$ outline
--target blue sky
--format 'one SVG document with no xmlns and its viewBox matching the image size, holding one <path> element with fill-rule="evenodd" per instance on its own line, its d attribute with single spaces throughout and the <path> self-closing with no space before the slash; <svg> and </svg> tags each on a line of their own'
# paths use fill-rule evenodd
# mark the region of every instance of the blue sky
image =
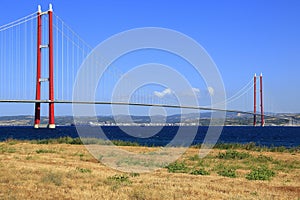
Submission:
<svg viewBox="0 0 300 200">
<path fill-rule="evenodd" d="M 36 11 L 38 4 L 42 5 L 43 10 L 47 10 L 49 2 L 53 4 L 54 12 L 79 34 L 87 43 L 94 47 L 102 41 L 115 34 L 129 29 L 143 27 L 160 27 L 172 29 L 179 31 L 191 37 L 204 47 L 218 67 L 223 79 L 226 91 L 229 96 L 235 93 L 252 78 L 253 74 L 262 72 L 264 76 L 265 102 L 270 107 L 271 111 L 284 112 L 300 112 L 299 76 L 300 72 L 300 1 L 294 0 L 263 0 L 214 0 L 166 1 L 156 0 L 148 1 L 130 0 L 107 1 L 95 0 L 76 1 L 66 0 L 37 0 L 33 1 L 29 0 L 24 1 L 14 0 L 2 0 L 0 10 L 0 25 L 5 24 Z"/>
</svg>

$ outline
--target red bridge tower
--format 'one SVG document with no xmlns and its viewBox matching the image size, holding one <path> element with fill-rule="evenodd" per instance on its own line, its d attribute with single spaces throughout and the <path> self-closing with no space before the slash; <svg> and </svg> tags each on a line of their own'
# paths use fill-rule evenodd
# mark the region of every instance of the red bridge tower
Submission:
<svg viewBox="0 0 300 200">
<path fill-rule="evenodd" d="M 37 67 L 36 90 L 36 100 L 39 101 L 41 100 L 41 83 L 47 81 L 49 81 L 49 100 L 48 98 L 49 106 L 49 122 L 48 127 L 52 129 L 55 128 L 54 109 L 54 80 L 53 73 L 54 75 L 53 58 L 53 11 L 51 3 L 49 6 L 49 10 L 45 12 L 41 12 L 41 6 L 38 6 L 38 10 L 37 15 L 38 13 L 37 22 L 38 26 L 37 27 Z M 41 71 L 42 49 L 44 48 L 48 48 L 49 52 L 49 77 L 47 78 L 41 78 Z M 46 45 L 41 44 L 42 38 L 42 16 L 44 15 L 48 15 L 48 22 L 49 26 L 48 29 L 49 33 L 48 44 Z M 34 128 L 39 128 L 40 126 L 40 117 L 41 103 L 36 101 L 35 106 L 35 115 Z"/>
</svg>

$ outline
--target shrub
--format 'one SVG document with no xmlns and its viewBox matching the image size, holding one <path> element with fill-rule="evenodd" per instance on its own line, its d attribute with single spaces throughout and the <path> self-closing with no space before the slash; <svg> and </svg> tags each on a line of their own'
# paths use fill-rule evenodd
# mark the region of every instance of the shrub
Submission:
<svg viewBox="0 0 300 200">
<path fill-rule="evenodd" d="M 216 149 L 239 149 L 252 150 L 256 150 L 260 148 L 260 147 L 255 144 L 257 143 L 251 142 L 249 143 L 242 144 L 238 143 L 218 143 L 213 147 Z"/>
<path fill-rule="evenodd" d="M 80 138 L 63 137 L 62 137 L 58 138 L 57 139 L 57 143 L 62 144 L 74 144 L 81 145 L 83 144 Z"/>
<path fill-rule="evenodd" d="M 140 176 L 140 174 L 135 172 L 131 172 L 130 175 L 132 177 L 136 177 Z"/>
<path fill-rule="evenodd" d="M 210 173 L 204 169 L 202 167 L 201 169 L 195 170 L 190 173 L 193 175 L 210 175 Z"/>
<path fill-rule="evenodd" d="M 247 150 L 257 150 L 258 148 L 258 146 L 253 142 L 248 143 L 244 144 L 244 148 Z"/>
<path fill-rule="evenodd" d="M 283 146 L 278 146 L 280 147 L 271 147 L 270 151 L 273 152 L 283 152 L 287 151 L 287 148 Z"/>
<path fill-rule="evenodd" d="M 116 175 L 108 177 L 107 180 L 109 180 L 119 182 L 130 182 L 129 177 L 126 175 L 120 174 L 122 175 L 117 174 Z"/>
<path fill-rule="evenodd" d="M 112 140 L 112 143 L 117 146 L 141 146 L 136 142 L 124 141 L 120 140 Z"/>
<path fill-rule="evenodd" d="M 9 153 L 15 153 L 16 151 L 16 149 L 12 147 L 8 147 L 4 145 L 1 145 L 0 148 L 0 153 L 6 153 L 4 152 Z"/>
<path fill-rule="evenodd" d="M 105 182 L 106 184 L 111 185 L 111 188 L 113 191 L 117 189 L 121 186 L 126 186 L 131 184 L 132 182 L 130 181 L 128 176 L 126 175 L 120 174 L 116 174 L 116 175 L 108 177 L 106 181 Z"/>
<path fill-rule="evenodd" d="M 271 177 L 275 176 L 275 172 L 269 169 L 265 166 L 261 166 L 261 167 L 256 168 L 252 170 L 249 174 L 246 175 L 246 178 L 249 180 L 270 180 L 271 178 Z"/>
<path fill-rule="evenodd" d="M 171 163 L 165 167 L 168 169 L 168 172 L 175 173 L 186 173 L 188 172 L 188 168 L 185 163 L 181 162 L 175 162 Z"/>
<path fill-rule="evenodd" d="M 9 144 L 10 145 L 14 145 L 18 143 L 18 141 L 14 139 L 10 138 L 5 141 L 5 142 Z"/>
<path fill-rule="evenodd" d="M 234 178 L 236 177 L 236 169 L 228 167 L 225 167 L 217 172 L 218 174 L 219 175 L 227 177 Z"/>
<path fill-rule="evenodd" d="M 192 161 L 196 161 L 200 160 L 200 159 L 199 155 L 195 154 L 197 155 L 191 156 L 190 155 L 189 160 Z"/>
<path fill-rule="evenodd" d="M 250 157 L 250 154 L 245 152 L 240 152 L 233 150 L 228 150 L 224 153 L 219 153 L 217 157 L 220 159 L 244 159 Z"/>
<path fill-rule="evenodd" d="M 36 150 L 37 155 L 38 154 L 43 153 L 55 153 L 57 152 L 53 150 L 43 149 L 40 149 Z"/>
<path fill-rule="evenodd" d="M 255 159 L 256 161 L 261 162 L 269 162 L 273 161 L 273 158 L 268 156 L 262 155 L 260 155 L 256 158 Z"/>
<path fill-rule="evenodd" d="M 63 137 L 59 137 L 61 138 L 55 138 L 35 140 L 31 140 L 31 143 L 34 144 L 76 144 L 81 145 L 82 143 L 81 139 L 79 138 Z"/>
<path fill-rule="evenodd" d="M 242 144 L 236 143 L 218 143 L 213 147 L 216 149 L 227 149 L 225 150 L 230 149 L 243 149 L 243 148 Z"/>
<path fill-rule="evenodd" d="M 90 173 L 93 172 L 89 169 L 83 168 L 78 168 L 77 166 L 76 170 L 82 173 Z"/>
</svg>

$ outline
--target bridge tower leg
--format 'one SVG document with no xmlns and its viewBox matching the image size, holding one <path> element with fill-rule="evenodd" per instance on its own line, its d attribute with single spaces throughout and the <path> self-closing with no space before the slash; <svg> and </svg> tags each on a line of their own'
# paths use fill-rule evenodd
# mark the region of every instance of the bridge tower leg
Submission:
<svg viewBox="0 0 300 200">
<path fill-rule="evenodd" d="M 256 73 L 254 76 L 254 109 L 253 114 L 254 112 L 253 119 L 253 126 L 256 126 L 256 104 L 257 106 L 256 99 Z"/>
<path fill-rule="evenodd" d="M 264 116 L 263 100 L 263 93 L 262 78 L 262 74 L 261 72 L 260 79 L 260 100 L 261 114 L 261 126 L 264 126 L 265 125 Z"/>
<path fill-rule="evenodd" d="M 37 101 L 41 100 L 41 82 L 45 81 L 49 81 L 49 121 L 48 128 L 55 128 L 54 105 L 54 81 L 53 52 L 53 13 L 52 6 L 50 3 L 48 12 L 42 12 L 40 6 L 38 6 L 38 16 L 37 39 L 37 68 L 36 91 L 36 99 Z M 41 53 L 42 48 L 48 48 L 49 50 L 49 78 L 41 78 L 41 65 L 42 51 Z M 43 14 L 48 14 L 49 34 L 49 44 L 47 45 L 43 45 L 41 44 L 42 38 L 42 15 L 45 15 Z M 41 103 L 36 101 L 35 106 L 35 115 L 34 128 L 39 128 L 40 124 L 40 117 Z"/>
<path fill-rule="evenodd" d="M 53 24 L 52 15 L 53 13 L 52 6 L 50 3 L 49 8 L 48 14 L 49 22 L 49 62 L 49 101 L 50 99 L 49 108 L 49 128 L 55 128 L 54 105 L 54 82 L 53 84 L 54 79 L 53 74 L 54 76 L 53 61 Z"/>
<path fill-rule="evenodd" d="M 37 67 L 36 86 L 36 99 L 37 101 L 41 99 L 41 81 L 40 83 L 41 77 L 41 46 L 42 28 L 42 23 L 41 16 L 42 18 L 41 12 L 41 8 L 42 7 L 38 6 L 38 13 L 37 21 L 38 25 L 37 26 Z M 40 122 L 40 113 L 41 103 L 37 102 L 36 104 L 35 102 L 35 113 L 34 128 L 39 128 Z"/>
</svg>

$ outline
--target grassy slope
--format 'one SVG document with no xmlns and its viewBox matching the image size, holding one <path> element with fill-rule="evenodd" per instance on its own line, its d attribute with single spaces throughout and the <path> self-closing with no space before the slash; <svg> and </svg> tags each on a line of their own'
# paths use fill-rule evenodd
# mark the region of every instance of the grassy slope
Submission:
<svg viewBox="0 0 300 200">
<path fill-rule="evenodd" d="M 0 199 L 99 199 L 300 199 L 300 152 L 290 153 L 262 152 L 239 150 L 233 152 L 243 152 L 248 155 L 235 158 L 229 151 L 214 149 L 204 160 L 197 157 L 198 149 L 192 148 L 184 155 L 180 159 L 177 163 L 181 163 L 185 168 L 184 173 L 172 173 L 177 171 L 168 172 L 166 168 L 158 170 L 152 173 L 140 174 L 127 174 L 108 168 L 100 163 L 90 155 L 83 145 L 57 144 L 38 144 L 6 142 L 0 144 Z M 275 172 L 275 176 L 266 181 L 254 180 L 248 180 L 244 177 L 254 168 L 262 165 Z M 224 168 L 234 169 L 236 178 L 224 177 L 219 172 Z M 153 150 L 153 148 L 143 147 L 120 147 L 130 151 L 144 151 Z M 193 175 L 189 173 L 196 170 L 205 170 L 211 175 Z"/>
</svg>

